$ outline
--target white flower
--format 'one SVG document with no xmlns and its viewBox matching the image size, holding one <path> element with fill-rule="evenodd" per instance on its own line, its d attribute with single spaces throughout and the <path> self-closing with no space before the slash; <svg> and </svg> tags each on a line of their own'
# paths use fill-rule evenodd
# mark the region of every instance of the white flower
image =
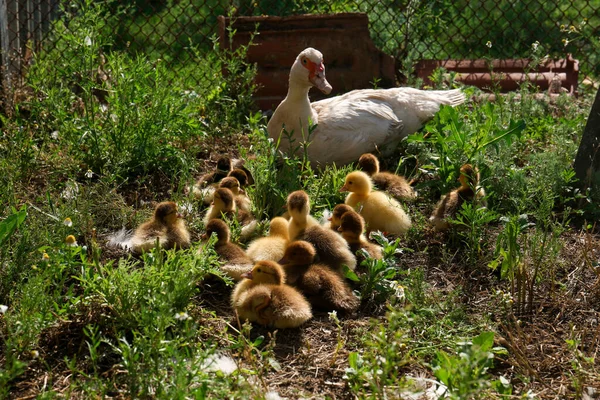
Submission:
<svg viewBox="0 0 600 400">
<path fill-rule="evenodd" d="M 208 371 L 214 372 L 219 371 L 226 375 L 233 373 L 237 368 L 236 362 L 230 357 L 226 355 L 214 354 L 210 355 L 203 361 L 202 368 Z"/>
<path fill-rule="evenodd" d="M 492 47 L 492 43 L 491 41 L 487 41 L 486 44 L 487 47 L 490 48 Z"/>
<path fill-rule="evenodd" d="M 33 350 L 29 352 L 31 353 L 30 354 L 33 359 L 34 357 L 34 359 L 39 357 L 39 352 L 37 350 Z"/>
<path fill-rule="evenodd" d="M 5 314 L 8 309 L 8 306 L 4 305 L 0 305 L 0 314 Z"/>
<path fill-rule="evenodd" d="M 92 45 L 92 41 L 90 37 L 88 36 L 86 36 L 84 40 L 84 44 L 87 46 L 91 46 Z"/>
<path fill-rule="evenodd" d="M 42 261 L 47 261 L 51 258 L 50 257 L 45 251 L 42 256 Z"/>
<path fill-rule="evenodd" d="M 59 139 L 59 132 L 60 131 L 56 130 L 52 132 L 51 133 L 50 135 L 52 139 L 57 140 Z"/>
<path fill-rule="evenodd" d="M 68 235 L 65 240 L 65 242 L 68 246 L 72 247 L 76 247 L 78 245 L 76 239 L 74 235 Z"/>
<path fill-rule="evenodd" d="M 92 170 L 90 169 L 89 168 L 85 174 L 85 177 L 89 179 L 91 179 L 92 178 L 94 174 Z"/>
<path fill-rule="evenodd" d="M 73 223 L 70 217 L 68 217 L 64 219 L 63 224 L 64 225 L 68 227 L 70 227 L 74 224 Z"/>
<path fill-rule="evenodd" d="M 191 317 L 185 312 L 178 312 L 180 313 L 176 313 L 174 317 L 176 320 L 180 320 L 183 321 L 188 319 Z"/>
<path fill-rule="evenodd" d="M 68 181 L 65 188 L 61 193 L 61 197 L 66 200 L 72 200 L 76 198 L 76 197 L 79 193 L 79 187 L 77 183 L 73 181 Z"/>
<path fill-rule="evenodd" d="M 334 310 L 330 312 L 329 311 L 328 316 L 330 321 L 335 322 L 339 322 L 339 319 L 338 319 L 336 310 Z"/>
<path fill-rule="evenodd" d="M 539 41 L 537 41 L 533 43 L 532 46 L 532 50 L 535 51 L 537 50 L 540 44 Z"/>
</svg>

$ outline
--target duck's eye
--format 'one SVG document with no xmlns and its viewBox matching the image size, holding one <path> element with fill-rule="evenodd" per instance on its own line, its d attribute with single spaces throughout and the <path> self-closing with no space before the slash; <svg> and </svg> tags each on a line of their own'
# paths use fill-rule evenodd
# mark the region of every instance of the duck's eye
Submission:
<svg viewBox="0 0 600 400">
<path fill-rule="evenodd" d="M 302 63 L 305 64 L 307 63 L 307 59 L 305 57 L 303 60 L 302 58 Z"/>
</svg>

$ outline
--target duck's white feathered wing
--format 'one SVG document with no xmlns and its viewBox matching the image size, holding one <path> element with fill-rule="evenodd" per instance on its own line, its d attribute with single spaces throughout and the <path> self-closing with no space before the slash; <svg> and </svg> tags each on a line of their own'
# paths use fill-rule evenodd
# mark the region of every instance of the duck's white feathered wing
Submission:
<svg viewBox="0 0 600 400">
<path fill-rule="evenodd" d="M 389 89 L 357 90 L 342 95 L 312 103 L 312 107 L 318 115 L 318 125 L 311 137 L 311 144 L 308 149 L 310 161 L 317 164 L 335 163 L 341 165 L 356 161 L 363 153 L 384 147 L 393 150 L 403 138 L 415 132 L 439 110 L 441 103 L 454 106 L 466 101 L 464 95 L 459 89 L 442 91 L 427 91 L 411 88 L 393 88 Z"/>
</svg>

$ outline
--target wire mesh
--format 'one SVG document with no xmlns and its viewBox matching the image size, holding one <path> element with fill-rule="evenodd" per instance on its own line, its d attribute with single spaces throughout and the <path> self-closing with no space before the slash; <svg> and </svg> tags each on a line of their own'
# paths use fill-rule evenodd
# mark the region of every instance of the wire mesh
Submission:
<svg viewBox="0 0 600 400">
<path fill-rule="evenodd" d="M 466 59 L 481 58 L 494 59 L 531 57 L 535 53 L 564 59 L 569 52 L 578 60 L 584 76 L 589 75 L 598 76 L 600 72 L 600 0 L 564 0 L 553 2 L 542 0 L 513 1 L 509 0 L 458 1 L 442 0 L 343 0 L 326 2 L 313 0 L 239 0 L 232 2 L 216 0 L 132 0 L 103 3 L 107 17 L 104 29 L 112 38 L 112 49 L 134 54 L 144 54 L 152 60 L 160 59 L 170 64 L 176 73 L 187 74 L 200 55 L 212 53 L 217 27 L 217 17 L 234 10 L 234 15 L 279 15 L 351 12 L 367 12 L 371 37 L 377 46 L 400 61 L 407 72 L 420 60 Z M 8 0 L 0 2 L 0 39 L 4 75 L 23 73 L 34 52 L 56 48 L 64 37 L 64 29 L 59 36 L 52 27 L 60 19 L 69 30 L 69 20 L 76 16 L 77 11 L 71 12 L 72 2 L 56 0 Z M 196 76 L 197 80 L 212 82 L 216 77 L 207 72 L 206 76 Z"/>
</svg>

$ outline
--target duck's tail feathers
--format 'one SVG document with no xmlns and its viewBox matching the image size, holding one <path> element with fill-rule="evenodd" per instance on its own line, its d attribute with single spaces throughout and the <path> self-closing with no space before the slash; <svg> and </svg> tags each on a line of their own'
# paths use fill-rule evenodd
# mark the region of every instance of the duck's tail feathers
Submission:
<svg viewBox="0 0 600 400">
<path fill-rule="evenodd" d="M 124 226 L 122 229 L 108 236 L 108 240 L 107 245 L 111 247 L 121 248 L 127 250 L 131 250 L 132 244 L 131 240 L 133 235 L 132 231 L 127 229 Z"/>
<path fill-rule="evenodd" d="M 466 101 L 466 97 L 464 93 L 459 89 L 455 89 L 451 90 L 439 91 L 440 96 L 439 96 L 441 104 L 449 105 L 454 107 L 463 103 Z"/>
</svg>

